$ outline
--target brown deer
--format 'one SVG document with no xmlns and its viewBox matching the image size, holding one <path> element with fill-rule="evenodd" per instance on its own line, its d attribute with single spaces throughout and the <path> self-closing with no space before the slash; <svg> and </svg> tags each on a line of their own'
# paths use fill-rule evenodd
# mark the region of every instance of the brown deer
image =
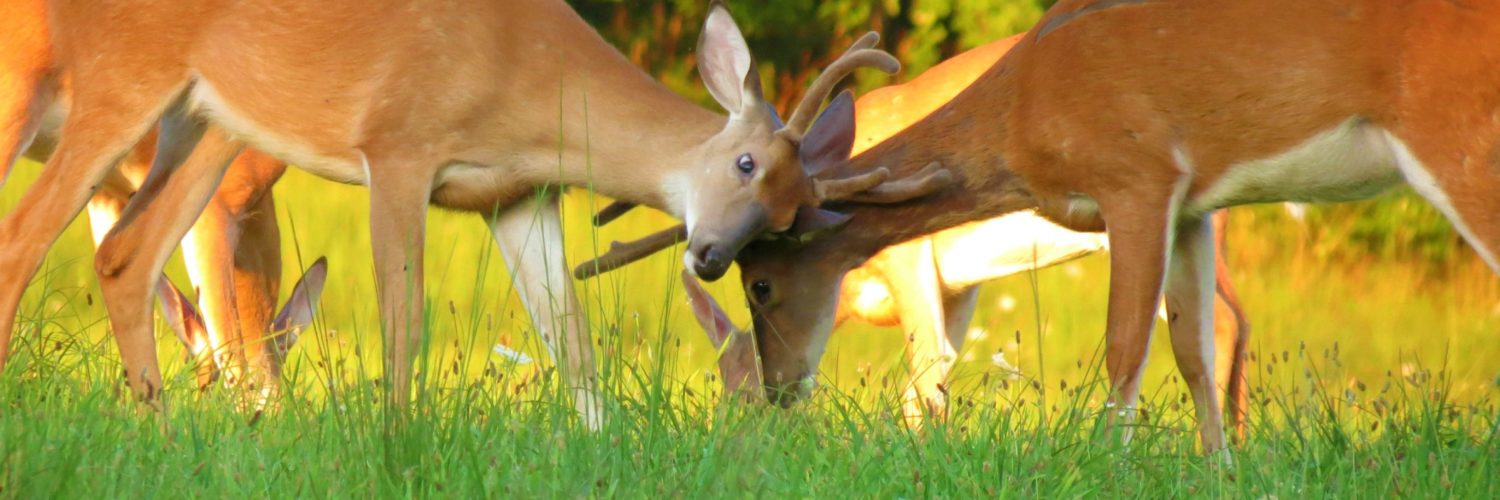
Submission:
<svg viewBox="0 0 1500 500">
<path fill-rule="evenodd" d="M 371 191 L 371 228 L 391 403 L 403 406 L 410 398 L 411 363 L 422 326 L 424 215 L 428 204 L 483 214 L 505 255 L 532 319 L 556 357 L 588 423 L 597 424 L 599 414 L 586 324 L 564 265 L 557 192 L 561 185 L 588 186 L 615 198 L 657 206 L 685 220 L 688 233 L 705 243 L 791 226 L 808 191 L 842 193 L 853 199 L 866 192 L 893 202 L 886 171 L 861 172 L 847 179 L 813 182 L 806 174 L 842 160 L 836 146 L 852 133 L 852 120 L 814 120 L 813 113 L 836 81 L 862 65 L 896 71 L 895 60 L 865 39 L 828 69 L 785 125 L 764 104 L 758 75 L 742 35 L 721 3 L 710 5 L 698 51 L 698 67 L 710 92 L 730 115 L 718 115 L 672 93 L 630 63 L 560 0 L 434 2 L 413 0 L 303 2 L 286 0 L 112 3 L 54 0 L 47 7 L 58 63 L 71 77 L 72 110 L 61 126 L 61 140 L 42 177 L 0 225 L 0 335 L 8 336 L 20 291 L 65 222 L 75 215 L 110 168 L 154 123 L 162 123 L 155 184 L 149 178 L 97 252 L 96 263 L 131 387 L 146 400 L 159 405 L 160 377 L 150 333 L 149 294 L 167 254 L 222 178 L 225 164 L 247 144 L 328 179 L 366 185 Z M 729 263 L 716 242 L 698 255 L 700 273 Z"/>
<path fill-rule="evenodd" d="M 943 386 L 955 361 L 974 310 L 979 284 L 1021 272 L 1057 264 L 1109 247 L 1104 234 L 1072 232 L 1037 216 L 1033 211 L 1020 211 L 992 219 L 970 223 L 888 247 L 844 275 L 834 320 L 834 329 L 851 318 L 877 325 L 904 328 L 908 341 L 907 353 L 911 376 L 903 412 L 909 422 L 920 422 L 925 416 L 945 414 Z M 952 57 L 904 84 L 884 87 L 867 93 L 856 101 L 855 155 L 901 131 L 941 106 L 979 77 L 1021 38 L 1016 36 L 993 42 Z M 1241 348 L 1247 343 L 1248 327 L 1221 260 L 1215 270 L 1220 287 L 1217 299 L 1221 320 L 1215 329 L 1218 339 L 1216 385 L 1226 389 L 1231 423 L 1242 434 L 1245 391 Z M 733 326 L 695 281 L 686 282 L 696 318 L 718 346 L 728 339 L 749 338 Z M 742 362 L 745 356 L 754 357 L 750 342 L 735 342 L 722 355 L 721 374 L 734 389 L 747 377 L 759 382 L 758 375 L 735 369 L 749 367 Z M 598 218 L 608 222 L 629 207 L 612 206 Z M 1223 224 L 1224 214 L 1215 214 L 1215 224 Z M 578 267 L 586 273 L 594 267 L 587 263 Z M 1215 252 L 1222 256 L 1222 239 Z"/>
<path fill-rule="evenodd" d="M 272 339 L 276 299 L 281 277 L 280 240 L 270 188 L 286 169 L 283 163 L 251 150 L 237 157 L 202 215 L 183 239 L 183 252 L 202 312 L 170 313 L 169 318 L 187 319 L 189 323 L 173 322 L 180 339 L 189 334 L 202 373 L 225 373 L 225 381 L 233 385 L 248 376 L 249 385 L 269 389 L 277 383 L 282 366 L 286 352 L 275 352 L 275 346 L 286 339 Z M 0 6 L 0 124 L 0 182 L 19 156 L 45 162 L 57 143 L 57 125 L 69 110 L 67 79 L 53 61 L 52 43 L 46 21 L 44 0 L 19 0 Z M 118 219 L 132 194 L 139 190 L 148 173 L 155 147 L 154 132 L 138 143 L 107 176 L 87 205 L 94 244 L 98 244 Z M 171 295 L 162 295 L 164 305 L 192 306 L 173 287 Z M 282 309 L 289 311 L 296 305 L 290 303 Z M 199 377 L 202 384 L 212 379 Z"/>
<path fill-rule="evenodd" d="M 1325 202 L 1366 198 L 1405 181 L 1442 211 L 1493 270 L 1500 245 L 1500 169 L 1500 23 L 1500 3 L 1415 1 L 1065 0 L 1056 4 L 1010 52 L 960 95 L 918 123 L 827 173 L 844 174 L 885 166 L 895 175 L 918 172 L 935 161 L 950 169 L 957 186 L 923 201 L 889 206 L 844 202 L 831 205 L 851 217 L 836 236 L 756 241 L 737 256 L 750 305 L 767 389 L 776 401 L 787 405 L 800 398 L 829 336 L 843 274 L 891 244 L 971 221 L 1029 209 L 1072 229 L 1108 232 L 1112 254 L 1105 355 L 1114 406 L 1128 417 L 1135 404 L 1156 308 L 1165 290 L 1174 354 L 1194 399 L 1204 449 L 1222 450 L 1224 435 L 1213 379 L 1214 230 L 1207 215 L 1217 209 L 1251 203 L 1283 201 Z"/>
</svg>

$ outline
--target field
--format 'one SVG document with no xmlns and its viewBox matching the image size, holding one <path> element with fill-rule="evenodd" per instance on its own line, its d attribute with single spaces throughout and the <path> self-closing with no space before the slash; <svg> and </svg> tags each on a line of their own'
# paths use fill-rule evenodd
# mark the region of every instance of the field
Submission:
<svg viewBox="0 0 1500 500">
<path fill-rule="evenodd" d="M 196 391 L 175 339 L 161 326 L 157 343 L 169 377 L 166 415 L 146 413 L 120 393 L 119 365 L 91 267 L 91 248 L 83 218 L 67 231 L 24 300 L 16 358 L 0 378 L 0 497 L 171 496 L 663 496 L 923 497 L 1000 496 L 1342 496 L 1495 497 L 1500 469 L 1500 282 L 1464 248 L 1442 259 L 1414 258 L 1404 252 L 1348 251 L 1338 232 L 1298 224 L 1279 207 L 1236 208 L 1231 223 L 1229 261 L 1253 325 L 1250 431 L 1226 465 L 1197 449 L 1191 406 L 1175 377 L 1168 342 L 1155 342 L 1133 440 L 1126 448 L 1105 424 L 1100 357 L 1108 267 L 1101 255 L 987 285 L 953 382 L 954 417 L 922 432 L 907 431 L 896 416 L 904 369 L 899 332 L 849 324 L 834 336 L 815 399 L 788 411 L 720 401 L 712 378 L 714 351 L 693 320 L 676 279 L 677 255 L 663 255 L 581 286 L 609 399 L 607 425 L 597 433 L 583 430 L 557 388 L 544 349 L 533 335 L 490 236 L 477 217 L 433 212 L 428 223 L 428 326 L 416 408 L 407 425 L 395 425 L 376 402 L 380 351 L 364 191 L 291 172 L 276 189 L 289 282 L 319 255 L 330 258 L 330 273 L 315 329 L 295 347 L 279 411 L 244 412 L 230 390 Z M 586 213 L 605 202 L 575 189 L 565 205 L 573 263 L 616 238 L 639 235 L 666 222 L 661 214 L 636 214 L 603 231 L 588 229 Z M 1413 197 L 1400 193 L 1338 210 L 1375 213 L 1386 226 L 1412 225 Z M 0 214 L 10 209 L 39 167 L 23 162 L 0 192 Z M 708 287 L 727 306 L 744 303 L 734 274 Z M 490 354 L 499 343 L 539 360 L 525 364 Z M 991 362 L 998 352 L 1022 371 L 1012 375 Z M 187 283 L 176 260 L 167 269 L 176 283 Z M 726 307 L 738 322 L 747 321 L 744 308 Z"/>
</svg>

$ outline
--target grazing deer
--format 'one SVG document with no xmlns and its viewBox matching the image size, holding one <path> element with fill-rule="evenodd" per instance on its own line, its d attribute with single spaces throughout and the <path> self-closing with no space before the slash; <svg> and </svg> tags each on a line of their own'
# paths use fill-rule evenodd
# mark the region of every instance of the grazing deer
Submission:
<svg viewBox="0 0 1500 500">
<path fill-rule="evenodd" d="M 833 325 L 835 329 L 850 318 L 881 326 L 903 327 L 907 333 L 910 374 L 904 414 L 914 423 L 927 415 L 944 414 L 943 385 L 957 357 L 973 313 L 979 283 L 1064 262 L 1109 247 L 1104 234 L 1074 232 L 1047 221 L 1029 210 L 971 223 L 887 247 L 844 276 Z M 901 131 L 941 106 L 979 77 L 1021 38 L 1017 35 L 967 51 L 947 60 L 906 83 L 875 89 L 856 101 L 856 135 L 852 154 L 857 154 Z M 1215 271 L 1221 288 L 1217 297 L 1222 320 L 1215 329 L 1220 341 L 1216 362 L 1216 385 L 1228 389 L 1229 415 L 1235 429 L 1242 434 L 1245 392 L 1242 356 L 1237 346 L 1245 346 L 1248 327 L 1221 260 Z M 686 284 L 698 321 L 718 343 L 735 336 L 735 331 L 695 281 Z M 612 205 L 597 219 L 607 221 L 621 215 L 629 206 Z M 740 380 L 746 374 L 720 367 L 727 380 Z M 724 356 L 732 358 L 746 354 L 727 351 Z M 748 342 L 732 349 L 754 349 Z M 1218 213 L 1214 223 L 1222 225 L 1224 216 Z M 585 272 L 593 267 L 587 263 L 578 267 Z M 1222 240 L 1216 251 L 1222 256 Z"/>
<path fill-rule="evenodd" d="M 318 258 L 296 283 L 287 301 L 264 330 L 268 335 L 265 341 L 267 379 L 272 382 L 261 387 L 262 403 L 265 396 L 277 391 L 287 356 L 300 337 L 301 332 L 310 325 L 326 279 L 326 258 Z M 195 364 L 199 388 L 206 388 L 215 381 L 223 370 L 223 365 L 215 360 L 209 327 L 198 307 L 170 282 L 165 276 L 158 281 L 156 289 L 162 308 L 163 316 L 185 349 L 185 359 Z"/>
<path fill-rule="evenodd" d="M 97 183 L 153 123 L 162 123 L 154 174 L 101 246 L 95 260 L 131 387 L 145 400 L 159 407 L 160 376 L 150 332 L 149 292 L 171 247 L 209 197 L 227 162 L 247 144 L 328 179 L 366 185 L 371 191 L 371 227 L 390 401 L 403 406 L 410 398 L 411 365 L 422 321 L 424 214 L 429 204 L 483 214 L 509 264 L 531 318 L 557 359 L 587 424 L 599 424 L 593 362 L 586 324 L 564 265 L 557 185 L 589 186 L 611 197 L 660 207 L 686 220 L 686 232 L 705 242 L 791 226 L 808 192 L 900 201 L 909 182 L 883 188 L 889 172 L 863 172 L 846 179 L 814 181 L 805 174 L 840 161 L 853 123 L 840 114 L 814 122 L 813 114 L 837 80 L 860 66 L 875 66 L 894 73 L 897 63 L 866 37 L 825 72 L 796 113 L 784 125 L 761 97 L 759 76 L 740 32 L 721 3 L 711 4 L 699 42 L 698 66 L 708 90 L 730 115 L 716 115 L 671 92 L 630 63 L 560 0 L 426 2 L 413 0 L 299 2 L 290 0 L 170 1 L 124 4 L 55 0 L 47 7 L 59 64 L 71 77 L 72 111 L 61 125 L 62 138 L 42 177 L 0 225 L 0 335 L 9 335 L 19 292 L 66 221 L 79 211 Z M 700 273 L 729 264 L 719 245 L 711 244 L 698 256 Z"/>
<path fill-rule="evenodd" d="M 248 376 L 252 386 L 268 387 L 276 384 L 285 353 L 278 353 L 272 348 L 286 339 L 271 339 L 275 301 L 281 276 L 280 240 L 270 188 L 286 169 L 283 163 L 251 150 L 236 158 L 208 206 L 183 240 L 183 253 L 193 285 L 198 290 L 202 313 L 190 315 L 198 322 L 194 347 L 203 357 L 201 368 L 224 372 L 228 383 L 235 383 Z M 57 142 L 57 126 L 70 107 L 66 87 L 70 79 L 54 64 L 52 41 L 46 24 L 44 0 L 19 0 L 0 7 L 0 182 L 19 156 L 46 162 Z M 143 186 L 154 152 L 154 134 L 148 134 L 106 176 L 88 204 L 92 238 L 97 245 L 119 218 L 131 196 Z M 0 345 L 0 354 L 7 351 L 7 345 Z M 162 295 L 164 304 L 174 300 Z"/>
<path fill-rule="evenodd" d="M 842 275 L 890 244 L 967 222 L 1031 208 L 1070 229 L 1108 231 L 1112 259 L 1105 355 L 1114 405 L 1128 418 L 1138 398 L 1140 377 L 1158 303 L 1165 291 L 1174 353 L 1196 407 L 1204 449 L 1222 450 L 1225 438 L 1213 382 L 1213 228 L 1207 215 L 1217 209 L 1250 203 L 1285 201 L 1325 202 L 1366 198 L 1405 181 L 1442 211 L 1491 268 L 1500 270 L 1500 197 L 1500 89 L 1500 4 L 1489 2 L 1408 1 L 1065 0 L 1056 4 L 1008 54 L 952 101 L 899 134 L 827 172 L 837 174 L 886 167 L 895 175 L 918 172 L 935 161 L 949 168 L 956 186 L 926 200 L 894 206 L 838 202 L 850 220 L 836 236 L 758 241 L 737 256 L 750 305 L 767 388 L 782 405 L 799 399 L 829 337 Z"/>
</svg>

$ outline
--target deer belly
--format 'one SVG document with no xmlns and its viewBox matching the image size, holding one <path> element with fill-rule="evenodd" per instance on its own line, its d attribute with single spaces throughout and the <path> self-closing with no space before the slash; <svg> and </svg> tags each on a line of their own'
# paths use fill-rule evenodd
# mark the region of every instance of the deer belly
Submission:
<svg viewBox="0 0 1500 500">
<path fill-rule="evenodd" d="M 1272 156 L 1233 165 L 1208 187 L 1190 197 L 1187 204 L 1191 212 L 1205 212 L 1220 208 L 1245 204 L 1289 201 L 1300 202 L 1340 202 L 1370 198 L 1401 182 L 1402 178 L 1392 148 L 1381 129 L 1358 118 L 1352 118 L 1334 128 L 1320 133 L 1290 150 Z"/>
</svg>

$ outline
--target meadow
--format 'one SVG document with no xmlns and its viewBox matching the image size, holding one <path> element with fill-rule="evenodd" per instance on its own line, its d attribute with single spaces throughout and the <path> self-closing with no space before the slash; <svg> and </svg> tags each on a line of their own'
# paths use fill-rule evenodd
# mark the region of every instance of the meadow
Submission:
<svg viewBox="0 0 1500 500">
<path fill-rule="evenodd" d="M 1176 380 L 1168 341 L 1154 344 L 1132 442 L 1124 447 L 1105 418 L 1101 357 L 1108 261 L 1098 256 L 988 284 L 951 383 L 952 417 L 919 433 L 906 429 L 898 417 L 904 371 L 901 332 L 849 324 L 834 335 L 814 399 L 787 411 L 721 399 L 713 376 L 715 351 L 694 321 L 677 280 L 680 255 L 670 252 L 578 286 L 592 327 L 609 414 L 604 428 L 594 433 L 580 427 L 511 286 L 502 260 L 479 217 L 433 211 L 428 223 L 427 329 L 415 407 L 402 426 L 377 403 L 380 351 L 364 191 L 293 171 L 275 188 L 286 263 L 283 291 L 312 260 L 327 255 L 331 270 L 315 326 L 292 351 L 285 390 L 274 412 L 245 411 L 232 390 L 197 391 L 172 334 L 158 327 L 158 347 L 168 377 L 166 414 L 147 413 L 122 393 L 119 365 L 92 269 L 87 224 L 80 218 L 60 240 L 23 302 L 15 359 L 0 377 L 0 497 L 165 496 L 567 496 L 863 497 L 1300 496 L 1495 497 L 1500 469 L 1500 282 L 1470 251 L 1438 238 L 1439 258 L 1360 240 L 1370 219 L 1396 233 L 1430 222 L 1430 212 L 1404 191 L 1364 204 L 1312 209 L 1301 223 L 1278 206 L 1235 208 L 1230 224 L 1228 261 L 1251 320 L 1251 425 L 1226 465 L 1201 454 L 1185 387 Z M 574 189 L 565 200 L 570 262 L 580 262 L 615 240 L 666 225 L 668 217 L 643 210 L 599 231 L 587 226 L 588 214 L 608 201 Z M 707 287 L 742 325 L 748 320 L 734 273 Z M 0 191 L 0 214 L 10 209 L 40 166 L 23 162 Z M 534 363 L 492 354 L 497 344 L 525 353 Z M 175 257 L 167 274 L 181 285 L 186 277 Z M 1018 368 L 1018 374 L 996 364 L 996 355 Z"/>
</svg>

